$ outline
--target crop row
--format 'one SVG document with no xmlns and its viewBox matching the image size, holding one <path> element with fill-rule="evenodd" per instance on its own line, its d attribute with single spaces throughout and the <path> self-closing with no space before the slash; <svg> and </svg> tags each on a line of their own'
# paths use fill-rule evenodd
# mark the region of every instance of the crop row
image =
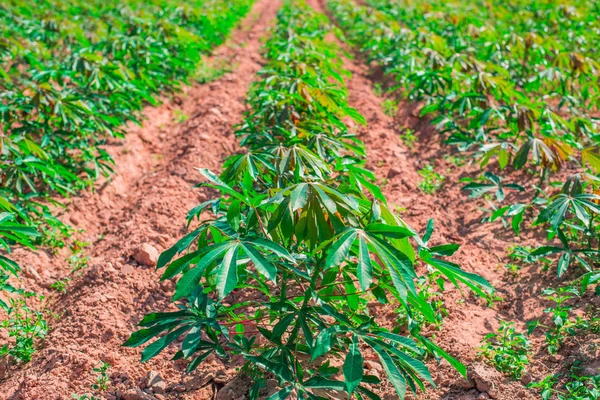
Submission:
<svg viewBox="0 0 600 400">
<path fill-rule="evenodd" d="M 88 186 L 102 173 L 110 174 L 112 159 L 101 147 L 109 137 L 123 137 L 126 121 L 140 122 L 141 109 L 146 104 L 157 104 L 155 96 L 162 91 L 176 90 L 188 79 L 194 79 L 200 59 L 223 40 L 241 18 L 248 12 L 253 0 L 234 0 L 226 4 L 213 0 L 191 1 L 183 5 L 171 0 L 144 2 L 133 0 L 124 3 L 119 1 L 36 1 L 34 6 L 22 0 L 8 0 L 0 4 L 0 193 L 0 290 L 0 309 L 5 313 L 0 326 L 11 339 L 0 348 L 0 358 L 9 357 L 9 362 L 28 362 L 38 341 L 46 335 L 47 307 L 52 296 L 45 298 L 15 285 L 13 276 L 17 276 L 21 268 L 7 254 L 15 243 L 34 249 L 37 244 L 62 247 L 70 228 L 53 215 L 52 208 L 60 207 L 58 195 L 68 196 Z M 74 253 L 69 260 L 73 272 L 86 264 L 76 241 L 71 247 Z M 50 288 L 63 292 L 69 277 L 55 282 Z M 32 296 L 39 300 L 37 309 L 32 309 Z"/>
<path fill-rule="evenodd" d="M 57 206 L 55 194 L 66 196 L 91 185 L 99 175 L 111 173 L 112 159 L 102 148 L 107 138 L 124 136 L 123 125 L 129 121 L 140 122 L 140 109 L 147 103 L 156 104 L 155 95 L 165 90 L 174 90 L 195 74 L 200 58 L 216 45 L 220 44 L 238 21 L 248 12 L 253 0 L 234 0 L 227 3 L 211 0 L 196 1 L 183 5 L 171 0 L 148 2 L 131 1 L 125 4 L 115 1 L 39 1 L 34 8 L 28 1 L 10 0 L 0 4 L 0 126 L 2 130 L 0 145 L 0 244 L 7 248 L 9 243 L 28 244 L 37 231 L 52 237 L 68 231 L 64 224 L 53 216 L 49 205 Z M 0 255 L 0 267 L 14 273 L 18 267 L 6 257 Z"/>
<path fill-rule="evenodd" d="M 365 148 L 343 121 L 349 117 L 364 125 L 364 117 L 348 105 L 344 77 L 348 75 L 341 62 L 337 45 L 326 38 L 331 30 L 326 18 L 299 0 L 287 0 L 279 13 L 276 26 L 265 47 L 266 65 L 258 74 L 263 79 L 253 85 L 248 97 L 251 109 L 236 132 L 244 149 L 226 160 L 220 176 L 202 168 L 200 172 L 208 182 L 201 185 L 220 191 L 221 196 L 191 209 L 188 220 L 200 219 L 200 224 L 160 256 L 157 268 L 165 268 L 162 279 L 177 279 L 174 299 L 180 311 L 148 314 L 139 324 L 141 329 L 131 335 L 126 345 L 134 347 L 153 341 L 142 351 L 142 360 L 150 359 L 181 337 L 181 346 L 174 359 L 191 359 L 188 369 L 193 370 L 210 355 L 225 359 L 240 355 L 246 361 L 242 369 L 254 379 L 250 397 L 257 398 L 269 377 L 276 377 L 280 389 L 269 398 L 316 398 L 327 389 L 362 398 L 379 399 L 369 388 L 380 380 L 363 372 L 364 352 L 377 355 L 401 399 L 409 388 L 414 391 L 432 379 L 422 359 L 428 354 L 443 357 L 463 373 L 465 367 L 420 333 L 423 321 L 435 321 L 435 311 L 426 296 L 415 285 L 417 265 L 427 265 L 429 274 L 464 284 L 482 296 L 493 288 L 479 276 L 462 271 L 458 266 L 442 258 L 457 251 L 458 245 L 427 246 L 434 226 L 432 220 L 422 238 L 389 209 L 372 173 L 365 169 Z M 398 302 L 410 318 L 393 332 L 382 328 L 366 306 L 370 298 L 383 303 Z M 334 367 L 333 360 L 344 359 L 342 368 Z"/>
<path fill-rule="evenodd" d="M 534 249 L 528 258 L 556 257 L 558 274 L 562 276 L 574 260 L 584 271 L 579 273 L 584 287 L 600 279 L 596 268 L 600 260 L 598 235 L 600 228 L 593 215 L 600 212 L 597 192 L 600 187 L 594 173 L 598 167 L 597 122 L 591 115 L 598 103 L 598 71 L 584 44 L 593 42 L 597 31 L 585 29 L 589 24 L 565 17 L 560 21 L 571 21 L 554 36 L 528 44 L 527 29 L 504 31 L 512 15 L 507 15 L 490 27 L 474 16 L 466 17 L 471 7 L 454 7 L 436 2 L 416 2 L 412 9 L 397 0 L 369 0 L 375 8 L 359 7 L 352 0 L 329 0 L 328 5 L 350 41 L 383 69 L 386 77 L 394 82 L 390 89 L 399 96 L 423 102 L 422 115 L 432 114 L 439 130 L 450 143 L 457 144 L 463 154 L 477 160 L 483 168 L 494 159 L 493 166 L 500 169 L 528 167 L 531 175 L 539 174 L 539 184 L 526 187 L 505 181 L 492 171 L 486 172 L 482 182 L 472 182 L 464 188 L 474 197 L 493 195 L 489 219 L 510 223 L 518 236 L 523 220 L 531 220 L 533 226 L 542 226 L 549 231 L 549 240 L 557 238 L 559 243 Z M 559 193 L 546 191 L 547 173 L 567 165 L 576 172 L 565 180 Z M 531 201 L 506 204 L 507 193 L 531 191 Z M 582 61 L 587 66 L 559 61 L 565 57 Z M 576 53 L 569 44 L 569 39 L 580 44 L 581 53 Z M 520 63 L 529 65 L 525 71 L 514 66 Z M 529 24 L 516 22 L 517 27 Z M 538 28 L 544 33 L 549 29 Z"/>
<path fill-rule="evenodd" d="M 527 333 L 520 333 L 517 323 L 500 320 L 500 328 L 483 339 L 478 355 L 514 380 L 529 374 L 533 381 L 527 387 L 539 389 L 542 398 L 579 399 L 599 397 L 600 381 L 594 369 L 582 370 L 579 363 L 593 363 L 593 356 L 566 362 L 559 368 L 545 370 L 542 377 L 529 365 L 533 356 L 541 364 L 545 358 L 530 343 L 529 337 L 544 337 L 538 344 L 549 354 L 563 353 L 572 360 L 578 357 L 568 351 L 570 345 L 596 338 L 600 330 L 598 308 L 590 298 L 600 293 L 600 189 L 598 173 L 598 66 L 594 56 L 598 46 L 597 2 L 572 1 L 560 6 L 542 1 L 490 2 L 367 0 L 369 6 L 361 7 L 351 0 L 328 0 L 329 9 L 351 43 L 382 70 L 391 98 L 400 103 L 404 99 L 422 102 L 422 114 L 432 117 L 443 137 L 459 150 L 447 149 L 456 159 L 480 163 L 482 171 L 478 178 L 462 178 L 471 182 L 462 188 L 470 193 L 470 198 L 482 198 L 488 203 L 486 222 L 500 221 L 518 236 L 527 221 L 541 238 L 546 231 L 548 243 L 532 248 L 517 246 L 507 250 L 509 276 L 518 277 L 520 268 L 530 263 L 541 275 L 543 284 L 551 286 L 534 294 L 550 304 L 538 318 L 527 321 Z M 554 264 L 561 282 L 543 274 Z M 510 183 L 499 175 L 506 172 L 522 182 Z M 513 171 L 526 166 L 524 173 Z"/>
</svg>

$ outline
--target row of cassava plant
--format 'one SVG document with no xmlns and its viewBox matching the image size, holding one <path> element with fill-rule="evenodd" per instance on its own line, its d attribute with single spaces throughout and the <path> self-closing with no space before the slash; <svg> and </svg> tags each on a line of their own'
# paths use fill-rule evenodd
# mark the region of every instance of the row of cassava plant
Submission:
<svg viewBox="0 0 600 400">
<path fill-rule="evenodd" d="M 530 90 L 517 84 L 517 78 L 498 71 L 500 65 L 510 65 L 523 54 L 505 51 L 511 45 L 501 36 L 494 42 L 485 29 L 478 30 L 466 19 L 443 18 L 436 13 L 426 14 L 426 2 L 416 2 L 422 6 L 410 12 L 394 0 L 369 0 L 375 9 L 357 6 L 352 0 L 330 0 L 327 5 L 350 41 L 384 69 L 384 73 L 398 84 L 393 89 L 412 100 L 424 102 L 423 114 L 434 114 L 440 131 L 463 150 L 476 147 L 470 154 L 484 167 L 495 157 L 499 169 L 526 167 L 541 177 L 538 183 L 526 186 L 503 181 L 501 176 L 487 171 L 481 182 L 473 182 L 465 187 L 475 197 L 486 196 L 491 204 L 490 220 L 503 219 L 519 234 L 522 222 L 527 220 L 548 230 L 550 239 L 558 243 L 534 249 L 532 257 L 555 257 L 559 277 L 563 275 L 574 261 L 577 265 L 573 270 L 585 287 L 600 280 L 597 268 L 600 263 L 600 226 L 594 217 L 600 210 L 597 193 L 600 186 L 595 174 L 597 169 L 596 122 L 586 110 L 597 109 L 597 71 L 593 60 L 589 60 L 585 73 L 571 70 L 575 65 L 537 67 L 542 77 L 548 68 L 567 68 L 559 75 L 565 79 L 556 86 L 538 86 L 536 90 Z M 567 165 L 580 169 L 562 184 L 562 190 L 546 190 L 547 172 Z M 530 201 L 508 203 L 506 194 L 526 191 L 531 191 Z M 559 105 L 553 108 L 551 98 L 572 98 L 564 117 Z M 575 101 L 574 92 L 559 92 L 565 86 L 584 93 L 590 104 Z M 548 100 L 533 102 L 529 95 L 547 94 Z M 573 77 L 581 77 L 581 85 L 569 84 Z M 542 55 L 538 55 L 540 66 L 544 63 Z M 528 74 L 527 81 L 535 80 Z"/>
<path fill-rule="evenodd" d="M 556 51 L 556 57 L 582 59 L 579 63 L 559 63 L 548 59 L 549 48 L 535 56 L 528 51 L 528 63 L 540 64 L 521 78 L 510 74 L 516 70 L 512 64 L 523 63 L 524 51 L 487 26 L 477 29 L 470 20 L 440 13 L 427 14 L 427 1 L 415 2 L 422 7 L 405 8 L 400 0 L 369 0 L 375 8 L 357 7 L 352 0 L 332 0 L 328 4 L 350 40 L 384 69 L 384 73 L 395 82 L 395 92 L 409 100 L 423 102 L 422 115 L 431 114 L 440 131 L 448 136 L 449 141 L 465 151 L 470 150 L 483 166 L 495 159 L 501 168 L 511 165 L 517 168 L 527 166 L 539 169 L 540 175 L 549 169 L 558 170 L 577 153 L 579 162 L 595 170 L 599 168 L 596 145 L 597 123 L 590 113 L 598 108 L 598 66 L 595 60 L 567 49 L 563 52 Z M 523 42 L 512 37 L 518 43 Z"/>
<path fill-rule="evenodd" d="M 485 174 L 484 182 L 474 182 L 465 187 L 473 197 L 487 196 L 492 208 L 490 220 L 509 219 L 515 233 L 519 234 L 522 221 L 529 216 L 533 226 L 543 226 L 548 231 L 550 240 L 557 239 L 557 244 L 533 249 L 532 258 L 552 256 L 556 259 L 557 272 L 560 278 L 574 261 L 577 265 L 575 275 L 581 277 L 584 290 L 590 284 L 600 280 L 600 273 L 597 269 L 600 264 L 600 226 L 595 220 L 595 216 L 600 210 L 598 206 L 600 183 L 596 177 L 598 170 L 597 121 L 592 114 L 598 109 L 600 68 L 593 56 L 596 50 L 599 31 L 593 22 L 599 5 L 595 2 L 572 2 L 570 7 L 545 7 L 542 1 L 528 0 L 519 6 L 525 11 L 514 15 L 503 2 L 494 2 L 490 8 L 431 0 L 416 3 L 411 8 L 402 0 L 369 0 L 368 3 L 390 16 L 399 17 L 402 23 L 426 36 L 437 38 L 430 41 L 436 51 L 448 60 L 463 54 L 480 63 L 479 72 L 488 71 L 494 78 L 494 84 L 505 89 L 509 81 L 517 93 L 530 99 L 541 99 L 530 115 L 543 115 L 543 109 L 547 108 L 556 114 L 559 124 L 552 124 L 552 131 L 545 131 L 540 121 L 518 129 L 528 134 L 518 149 L 506 145 L 511 139 L 505 135 L 482 146 L 474 156 L 483 158 L 482 167 L 492 157 L 496 157 L 502 170 L 509 157 L 496 151 L 503 146 L 508 152 L 515 151 L 513 166 L 519 168 L 529 155 L 541 174 L 540 183 L 529 189 L 534 193 L 528 202 L 504 202 L 504 190 L 526 191 L 521 185 L 502 182 L 502 178 L 489 172 Z M 558 170 L 568 163 L 578 169 L 577 173 L 565 180 L 560 190 L 546 190 L 546 170 Z M 564 118 L 572 121 L 570 130 L 556 130 Z M 506 99 L 496 97 L 500 104 L 510 105 Z M 581 160 L 572 158 L 580 150 Z M 460 76 L 453 73 L 453 79 L 460 80 Z"/>
<path fill-rule="evenodd" d="M 142 352 L 142 361 L 149 360 L 178 339 L 182 340 L 174 359 L 190 359 L 188 370 L 193 370 L 210 356 L 225 359 L 240 355 L 246 361 L 242 369 L 255 380 L 249 396 L 257 399 L 268 379 L 276 378 L 279 388 L 270 398 L 321 399 L 328 390 L 350 397 L 378 399 L 372 388 L 380 379 L 364 372 L 363 363 L 366 357 L 378 357 L 400 398 L 433 381 L 422 359 L 426 353 L 445 358 L 464 374 L 464 366 L 420 333 L 421 322 L 437 320 L 431 304 L 417 289 L 418 269 L 435 271 L 456 285 L 464 284 L 481 296 L 493 290 L 487 281 L 444 259 L 459 248 L 453 244 L 428 246 L 434 223 L 429 224 L 423 238 L 390 210 L 371 173 L 365 167 L 364 147 L 343 122 L 350 118 L 364 125 L 364 117 L 348 105 L 339 48 L 327 38 L 331 29 L 325 17 L 308 7 L 303 0 L 286 0 L 278 15 L 277 22 L 265 47 L 266 65 L 258 74 L 263 79 L 252 86 L 248 101 L 251 108 L 237 132 L 244 150 L 226 159 L 221 176 L 202 168 L 200 172 L 208 182 L 201 184 L 219 191 L 221 195 L 190 210 L 189 221 L 199 218 L 201 223 L 160 256 L 157 267 L 164 270 L 162 279 L 177 279 L 174 299 L 179 311 L 150 313 L 139 324 L 141 329 L 133 333 L 125 345 L 135 347 L 149 343 Z M 365 305 L 375 299 L 380 302 L 397 302 L 408 315 L 404 336 L 384 329 Z M 411 318 L 418 311 L 424 319 Z"/>
<path fill-rule="evenodd" d="M 235 0 L 226 4 L 212 0 L 193 1 L 182 5 L 170 0 L 146 2 L 130 1 L 68 1 L 40 0 L 33 3 L 20 0 L 7 0 L 0 4 L 0 154 L 0 290 L 0 309 L 4 315 L 0 328 L 6 329 L 9 339 L 0 349 L 0 358 L 9 357 L 11 362 L 28 362 L 37 343 L 46 333 L 45 311 L 32 310 L 30 300 L 38 295 L 19 287 L 15 280 L 21 268 L 10 257 L 11 246 L 19 245 L 34 249 L 37 244 L 61 247 L 69 228 L 52 214 L 50 206 L 58 206 L 57 195 L 67 196 L 90 185 L 99 174 L 110 172 L 111 159 L 101 146 L 110 137 L 121 137 L 124 133 L 123 124 L 129 121 L 140 122 L 140 110 L 145 103 L 156 104 L 155 95 L 165 90 L 176 90 L 185 80 L 193 79 L 200 58 L 221 42 L 249 9 L 253 0 Z"/>
<path fill-rule="evenodd" d="M 330 0 L 330 8 L 349 38 L 384 69 L 384 73 L 398 84 L 397 88 L 411 99 L 425 102 L 424 113 L 436 114 L 440 129 L 463 150 L 479 146 L 472 154 L 484 167 L 495 156 L 498 169 L 525 166 L 529 156 L 527 179 L 537 172 L 541 177 L 530 188 L 523 184 L 507 182 L 496 172 L 488 171 L 478 180 L 463 187 L 475 198 L 485 197 L 490 207 L 488 221 L 500 220 L 519 234 L 523 221 L 531 220 L 533 226 L 542 227 L 548 232 L 549 244 L 530 249 L 518 247 L 511 255 L 527 262 L 555 264 L 559 278 L 579 278 L 581 286 L 545 290 L 541 294 L 557 305 L 547 308 L 541 321 L 530 321 L 528 335 L 545 334 L 544 346 L 549 354 L 555 354 L 568 342 L 583 343 L 599 331 L 596 306 L 584 303 L 585 317 L 573 317 L 571 308 L 564 303 L 571 298 L 567 292 L 583 298 L 588 287 L 595 284 L 596 294 L 600 294 L 599 224 L 596 220 L 600 211 L 598 195 L 596 125 L 593 115 L 598 105 L 598 69 L 593 55 L 598 31 L 594 24 L 596 2 L 575 2 L 579 7 L 558 7 L 534 0 L 525 0 L 517 3 L 487 2 L 485 8 L 476 2 L 441 2 L 434 0 L 407 2 L 400 0 L 366 0 L 376 11 L 358 7 L 352 1 Z M 533 352 L 527 336 L 518 332 L 513 323 L 502 322 L 500 330 L 485 337 L 480 354 L 494 367 L 516 379 L 525 375 Z M 575 362 L 567 374 L 557 373 L 529 386 L 539 389 L 543 399 L 585 399 L 598 397 L 598 381 Z M 507 115 L 497 113 L 498 106 L 512 107 L 508 100 L 489 91 L 481 78 L 489 79 L 487 86 L 505 92 L 509 89 L 521 105 L 531 101 L 540 110 L 551 109 L 559 123 L 546 132 L 539 118 L 544 113 L 535 111 L 529 121 L 518 116 L 514 122 L 515 134 L 503 130 L 502 122 L 510 121 Z M 562 182 L 548 182 L 546 171 L 559 169 L 566 166 L 576 171 Z M 483 123 L 468 121 L 488 111 L 500 120 L 491 122 L 485 114 Z M 479 84 L 457 88 L 455 84 L 464 85 L 470 75 L 479 79 Z M 447 125 L 449 113 L 462 117 L 467 116 L 454 125 Z M 520 193 L 529 189 L 532 193 L 527 201 Z M 568 119 L 572 129 L 559 128 Z M 497 103 L 488 103 L 491 96 Z"/>
<path fill-rule="evenodd" d="M 140 110 L 145 103 L 155 104 L 157 94 L 165 90 L 174 90 L 194 76 L 200 58 L 223 41 L 236 23 L 248 12 L 253 0 L 236 0 L 227 4 L 212 0 L 194 1 L 184 6 L 169 0 L 144 3 L 132 0 L 128 2 L 104 1 L 35 1 L 35 8 L 28 1 L 10 0 L 0 4 L 0 125 L 2 132 L 0 159 L 0 211 L 12 214 L 14 220 L 37 230 L 48 244 L 61 243 L 52 240 L 54 232 L 59 235 L 67 233 L 66 225 L 53 216 L 49 206 L 57 206 L 59 196 L 67 196 L 91 185 L 98 175 L 110 173 L 112 160 L 102 147 L 108 138 L 124 136 L 124 123 L 129 121 L 140 122 Z M 8 241 L 16 242 L 14 228 Z"/>
</svg>

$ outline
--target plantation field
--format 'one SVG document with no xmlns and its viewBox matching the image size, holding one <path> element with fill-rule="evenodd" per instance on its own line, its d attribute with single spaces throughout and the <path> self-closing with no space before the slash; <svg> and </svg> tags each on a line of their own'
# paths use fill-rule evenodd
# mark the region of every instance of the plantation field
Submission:
<svg viewBox="0 0 600 400">
<path fill-rule="evenodd" d="M 105 1 L 9 0 L 0 4 L 0 399 L 158 400 L 167 399 L 498 399 L 587 400 L 600 399 L 600 159 L 599 134 L 600 65 L 598 60 L 600 3 L 596 1 L 501 0 L 277 0 Z"/>
</svg>

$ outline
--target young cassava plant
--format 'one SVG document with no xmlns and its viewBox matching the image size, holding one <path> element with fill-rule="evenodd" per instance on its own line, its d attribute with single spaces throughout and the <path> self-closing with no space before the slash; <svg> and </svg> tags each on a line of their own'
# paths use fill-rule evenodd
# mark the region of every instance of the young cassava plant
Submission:
<svg viewBox="0 0 600 400">
<path fill-rule="evenodd" d="M 434 382 L 422 359 L 426 353 L 445 358 L 463 373 L 465 367 L 420 333 L 420 320 L 435 322 L 436 314 L 426 297 L 418 293 L 416 263 L 422 263 L 457 285 L 462 283 L 481 295 L 493 289 L 482 277 L 461 270 L 458 266 L 442 258 L 459 248 L 452 244 L 433 247 L 427 245 L 433 229 L 431 222 L 423 239 L 389 209 L 372 173 L 364 168 L 364 147 L 343 122 L 350 118 L 362 124 L 365 118 L 348 105 L 338 47 L 326 38 L 331 29 L 324 16 L 315 12 L 301 0 L 287 0 L 279 13 L 277 23 L 265 48 L 267 63 L 249 94 L 250 111 L 237 132 L 245 150 L 227 159 L 220 177 L 204 168 L 199 170 L 206 180 L 202 185 L 220 192 L 221 197 L 206 202 L 190 211 L 189 219 L 201 218 L 200 224 L 159 257 L 158 268 L 164 268 L 163 279 L 177 279 L 174 298 L 179 311 L 150 313 L 139 324 L 141 329 L 133 333 L 125 345 L 135 347 L 149 343 L 142 353 L 142 361 L 152 358 L 180 337 L 182 341 L 174 359 L 190 359 L 188 370 L 192 371 L 204 360 L 212 356 L 227 359 L 237 354 L 245 360 L 243 370 L 255 380 L 249 396 L 257 399 L 267 379 L 277 379 L 278 387 L 271 399 L 318 399 L 333 391 L 354 398 L 379 398 L 370 388 L 380 380 L 364 372 L 364 357 L 378 357 L 389 380 L 400 397 Z M 365 305 L 370 298 L 383 302 L 393 299 L 406 310 L 409 336 L 399 335 L 383 328 Z M 413 310 L 417 310 L 424 318 L 411 319 Z"/>
</svg>

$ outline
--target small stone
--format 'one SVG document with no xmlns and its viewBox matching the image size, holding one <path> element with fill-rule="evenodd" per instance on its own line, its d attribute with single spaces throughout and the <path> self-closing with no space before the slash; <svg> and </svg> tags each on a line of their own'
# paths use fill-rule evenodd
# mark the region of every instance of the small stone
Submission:
<svg viewBox="0 0 600 400">
<path fill-rule="evenodd" d="M 527 373 L 523 375 L 520 380 L 524 385 L 529 385 L 527 384 L 531 383 L 532 379 L 531 375 L 528 373 Z"/>
<path fill-rule="evenodd" d="M 222 121 L 226 121 L 226 118 L 225 118 L 220 110 L 216 108 L 210 108 L 209 111 L 210 112 L 216 116 L 217 116 L 218 119 Z"/>
<path fill-rule="evenodd" d="M 157 372 L 153 371 L 149 371 L 147 375 L 146 386 L 151 389 L 155 393 L 159 393 L 159 394 L 163 393 L 166 389 L 166 383 L 163 379 Z"/>
<path fill-rule="evenodd" d="M 31 265 L 27 265 L 24 270 L 24 275 L 27 277 L 35 279 L 36 281 L 40 281 L 41 279 L 41 277 L 35 268 Z"/>
<path fill-rule="evenodd" d="M 223 384 L 225 384 L 229 382 L 230 380 L 227 375 L 225 371 L 219 370 L 221 371 L 217 371 L 216 375 L 213 379 L 216 383 Z"/>
<path fill-rule="evenodd" d="M 147 243 L 143 243 L 140 247 L 135 250 L 133 256 L 134 258 L 139 264 L 147 266 L 155 266 L 157 262 L 159 257 L 159 253 L 157 249 L 151 245 Z"/>
<path fill-rule="evenodd" d="M 367 370 L 372 371 L 383 371 L 383 366 L 380 364 L 379 363 L 367 360 L 367 361 L 364 362 L 364 366 L 365 366 Z"/>
<path fill-rule="evenodd" d="M 399 169 L 395 168 L 392 167 L 389 171 L 387 177 L 389 179 L 391 179 L 397 176 L 401 175 L 402 172 Z"/>
<path fill-rule="evenodd" d="M 469 373 L 470 378 L 474 381 L 475 386 L 478 391 L 487 393 L 493 400 L 498 397 L 497 383 L 501 378 L 500 373 L 484 364 L 476 363 L 471 366 Z"/>
<path fill-rule="evenodd" d="M 177 385 L 173 387 L 173 390 L 176 392 L 181 393 L 186 391 L 186 387 L 183 385 Z"/>
<path fill-rule="evenodd" d="M 560 363 L 563 361 L 564 357 L 564 356 L 557 354 L 553 354 L 555 355 L 552 355 L 547 359 L 551 362 L 556 363 Z"/>
<path fill-rule="evenodd" d="M 134 267 L 130 264 L 126 264 L 121 268 L 121 272 L 128 275 L 133 273 L 134 271 Z"/>
<path fill-rule="evenodd" d="M 69 219 L 69 220 L 72 224 L 77 226 L 80 225 L 80 220 L 78 216 L 76 215 L 71 215 Z"/>
<path fill-rule="evenodd" d="M 215 400 L 219 400 L 240 399 L 238 400 L 246 399 L 246 395 L 252 386 L 254 381 L 247 375 L 242 374 L 237 376 L 218 391 Z"/>
<path fill-rule="evenodd" d="M 121 398 L 124 400 L 158 400 L 153 396 L 139 389 L 129 389 L 123 393 Z"/>
</svg>

